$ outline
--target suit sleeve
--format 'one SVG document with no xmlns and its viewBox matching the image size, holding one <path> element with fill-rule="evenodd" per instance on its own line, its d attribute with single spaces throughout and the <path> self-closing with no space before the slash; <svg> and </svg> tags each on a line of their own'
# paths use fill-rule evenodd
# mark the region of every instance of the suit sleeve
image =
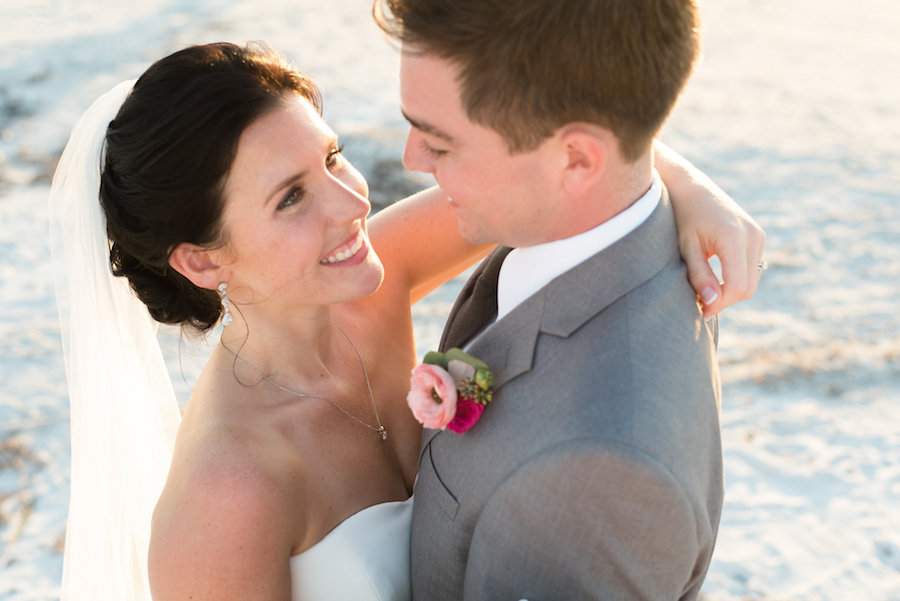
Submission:
<svg viewBox="0 0 900 601">
<path fill-rule="evenodd" d="M 652 458 L 627 447 L 599 447 L 588 441 L 567 443 L 536 456 L 514 472 L 490 497 L 477 521 L 469 554 L 465 586 L 465 600 L 509 599 L 513 600 L 602 599 L 659 601 L 680 599 L 691 587 L 698 587 L 712 548 L 713 535 L 688 498 L 671 474 Z"/>
</svg>

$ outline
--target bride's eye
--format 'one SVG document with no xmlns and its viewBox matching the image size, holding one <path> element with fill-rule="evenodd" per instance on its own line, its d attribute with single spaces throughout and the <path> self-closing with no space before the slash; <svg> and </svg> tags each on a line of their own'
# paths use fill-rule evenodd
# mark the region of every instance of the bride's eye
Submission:
<svg viewBox="0 0 900 601">
<path fill-rule="evenodd" d="M 302 186 L 296 185 L 291 187 L 277 206 L 277 210 L 281 210 L 297 204 L 301 202 L 305 195 L 305 190 Z"/>
<path fill-rule="evenodd" d="M 326 166 L 330 169 L 336 166 L 341 158 L 341 154 L 344 149 L 344 144 L 342 144 L 335 148 L 330 151 L 326 158 Z"/>
</svg>

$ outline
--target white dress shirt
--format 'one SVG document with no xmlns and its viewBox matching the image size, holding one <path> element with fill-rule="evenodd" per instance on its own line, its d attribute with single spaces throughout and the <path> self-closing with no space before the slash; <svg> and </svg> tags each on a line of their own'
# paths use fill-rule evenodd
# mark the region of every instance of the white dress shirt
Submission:
<svg viewBox="0 0 900 601">
<path fill-rule="evenodd" d="M 555 278 L 626 236 L 647 219 L 657 206 L 661 198 L 662 183 L 658 173 L 654 170 L 650 189 L 632 205 L 609 220 L 583 233 L 567 238 L 533 246 L 516 248 L 510 252 L 504 260 L 500 270 L 498 282 L 498 320 Z"/>
</svg>

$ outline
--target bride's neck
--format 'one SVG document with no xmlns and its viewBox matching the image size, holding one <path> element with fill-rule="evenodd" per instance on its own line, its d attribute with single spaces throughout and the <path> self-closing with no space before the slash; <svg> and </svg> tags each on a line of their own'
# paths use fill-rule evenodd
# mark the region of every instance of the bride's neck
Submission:
<svg viewBox="0 0 900 601">
<path fill-rule="evenodd" d="M 333 370 L 334 366 L 346 360 L 347 341 L 335 318 L 333 309 L 329 306 L 300 314 L 296 313 L 289 319 L 268 320 L 258 315 L 235 316 L 232 324 L 224 328 L 220 342 L 220 349 L 230 357 L 236 356 L 266 376 L 276 375 L 296 381 L 306 381 L 319 378 Z"/>
</svg>

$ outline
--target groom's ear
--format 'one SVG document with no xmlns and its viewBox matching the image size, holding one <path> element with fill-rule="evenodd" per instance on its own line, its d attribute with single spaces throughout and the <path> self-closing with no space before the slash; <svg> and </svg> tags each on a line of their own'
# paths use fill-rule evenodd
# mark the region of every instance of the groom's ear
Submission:
<svg viewBox="0 0 900 601">
<path fill-rule="evenodd" d="M 206 289 L 215 290 L 220 282 L 228 280 L 222 273 L 222 268 L 217 259 L 218 253 L 193 244 L 181 243 L 172 252 L 168 261 L 170 266 L 198 287 Z"/>
<path fill-rule="evenodd" d="M 615 143 L 612 133 L 595 125 L 574 123 L 563 127 L 558 133 L 558 146 L 563 167 L 562 176 L 562 185 L 569 194 L 580 196 L 589 191 L 603 176 L 611 150 L 610 143 Z"/>
</svg>

